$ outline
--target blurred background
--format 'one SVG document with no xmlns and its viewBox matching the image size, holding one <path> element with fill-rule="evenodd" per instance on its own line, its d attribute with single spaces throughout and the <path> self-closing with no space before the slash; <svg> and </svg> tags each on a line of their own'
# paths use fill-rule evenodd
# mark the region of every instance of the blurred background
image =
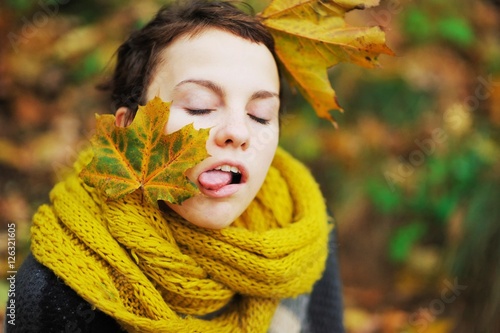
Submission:
<svg viewBox="0 0 500 333">
<path fill-rule="evenodd" d="M 387 43 L 398 56 L 380 58 L 381 68 L 366 69 L 344 63 L 331 70 L 331 82 L 346 113 L 334 113 L 340 129 L 317 117 L 301 96 L 290 94 L 283 120 L 281 144 L 309 166 L 320 183 L 337 224 L 347 332 L 355 333 L 430 332 L 499 333 L 500 302 L 500 1 L 496 0 L 382 0 L 380 7 L 348 13 L 348 23 L 364 25 L 379 25 L 387 32 Z M 78 151 L 87 144 L 93 133 L 95 114 L 113 112 L 107 96 L 94 88 L 111 74 L 113 53 L 130 32 L 144 25 L 164 2 L 156 0 L 133 1 L 5 0 L 0 5 L 0 235 L 2 240 L 0 268 L 0 316 L 3 322 L 8 284 L 7 240 L 9 224 L 16 224 L 16 262 L 17 268 L 29 250 L 30 219 L 37 206 L 48 201 L 48 193 L 62 171 L 70 167 Z M 249 1 L 258 12 L 268 1 Z"/>
</svg>

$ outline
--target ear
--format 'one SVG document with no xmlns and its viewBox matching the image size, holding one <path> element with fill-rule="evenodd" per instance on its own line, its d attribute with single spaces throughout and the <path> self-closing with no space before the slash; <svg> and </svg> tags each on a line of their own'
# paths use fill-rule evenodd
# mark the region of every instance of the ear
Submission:
<svg viewBox="0 0 500 333">
<path fill-rule="evenodd" d="M 116 119 L 115 121 L 115 125 L 119 127 L 124 127 L 128 126 L 132 122 L 129 118 L 128 116 L 130 112 L 130 110 L 126 107 L 122 106 L 116 111 L 115 115 Z"/>
</svg>

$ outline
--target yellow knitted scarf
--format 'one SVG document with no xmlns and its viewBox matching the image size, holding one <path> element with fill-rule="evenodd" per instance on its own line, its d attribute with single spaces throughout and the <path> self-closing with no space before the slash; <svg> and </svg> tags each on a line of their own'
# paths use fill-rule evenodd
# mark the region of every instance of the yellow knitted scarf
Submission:
<svg viewBox="0 0 500 333">
<path fill-rule="evenodd" d="M 144 203 L 139 192 L 116 201 L 107 201 L 96 190 L 85 185 L 78 176 L 79 171 L 92 158 L 90 153 L 82 153 L 72 172 L 50 192 L 51 205 L 42 205 L 34 216 L 32 230 L 32 251 L 37 260 L 52 270 L 83 298 L 98 309 L 113 317 L 129 332 L 252 332 L 266 332 L 280 299 L 292 297 L 309 292 L 322 274 L 327 256 L 327 238 L 331 227 L 327 221 L 325 204 L 317 184 L 304 166 L 279 148 L 261 190 L 246 211 L 230 227 L 220 230 L 210 230 L 194 226 L 168 209 L 160 210 Z"/>
</svg>

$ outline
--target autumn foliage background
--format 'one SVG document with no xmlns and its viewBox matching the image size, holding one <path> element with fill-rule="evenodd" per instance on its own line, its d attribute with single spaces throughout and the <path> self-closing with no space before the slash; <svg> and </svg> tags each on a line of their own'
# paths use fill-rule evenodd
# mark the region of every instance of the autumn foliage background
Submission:
<svg viewBox="0 0 500 333">
<path fill-rule="evenodd" d="M 364 25 L 380 25 L 386 30 L 389 46 L 397 53 L 396 57 L 382 56 L 380 69 L 364 69 L 344 63 L 331 70 L 331 82 L 346 113 L 333 113 L 340 127 L 337 131 L 325 120 L 318 119 L 301 96 L 290 93 L 282 124 L 281 144 L 309 166 L 322 186 L 329 208 L 337 220 L 341 269 L 344 286 L 345 321 L 348 332 L 499 332 L 500 289 L 500 4 L 498 0 L 465 1 L 423 0 L 382 0 L 379 8 L 349 13 L 348 23 Z M 70 166 L 77 153 L 90 140 L 95 124 L 94 113 L 111 113 L 112 107 L 106 96 L 94 88 L 110 74 L 113 52 L 130 32 L 146 23 L 164 1 L 133 1 L 7 0 L 0 4 L 0 220 L 1 239 L 0 300 L 4 306 L 8 289 L 6 241 L 8 223 L 15 223 L 17 232 L 16 264 L 28 253 L 30 218 L 37 206 L 48 201 L 48 192 L 62 171 Z M 259 12 L 267 1 L 250 1 Z"/>
</svg>

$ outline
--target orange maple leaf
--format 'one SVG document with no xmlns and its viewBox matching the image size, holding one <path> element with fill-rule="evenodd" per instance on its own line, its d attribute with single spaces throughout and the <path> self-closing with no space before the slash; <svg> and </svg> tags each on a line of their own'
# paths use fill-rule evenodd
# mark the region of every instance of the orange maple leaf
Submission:
<svg viewBox="0 0 500 333">
<path fill-rule="evenodd" d="M 180 203 L 200 192 L 195 184 L 190 181 L 185 174 L 187 170 L 200 162 L 208 156 L 205 145 L 208 137 L 209 129 L 195 130 L 192 123 L 166 136 L 164 132 L 168 120 L 170 103 L 163 102 L 160 98 L 156 97 L 144 106 L 140 106 L 135 118 L 129 127 L 115 127 L 115 115 L 97 115 L 96 133 L 91 140 L 94 153 L 93 159 L 82 171 L 80 175 L 87 184 L 101 190 L 111 199 L 117 199 L 138 189 L 142 190 L 147 201 L 156 206 L 158 200 L 165 200 L 174 203 Z"/>
<path fill-rule="evenodd" d="M 378 4 L 378 0 L 273 0 L 260 16 L 264 25 L 269 28 L 275 40 L 276 53 L 291 84 L 296 86 L 315 110 L 318 116 L 330 120 L 336 127 L 336 122 L 328 111 L 335 109 L 342 111 L 328 77 L 327 69 L 341 62 L 348 62 L 367 67 L 378 66 L 377 57 L 381 54 L 395 55 L 385 44 L 385 33 L 378 27 L 352 27 L 347 25 L 345 21 L 345 13 L 354 9 L 364 9 Z"/>
</svg>

